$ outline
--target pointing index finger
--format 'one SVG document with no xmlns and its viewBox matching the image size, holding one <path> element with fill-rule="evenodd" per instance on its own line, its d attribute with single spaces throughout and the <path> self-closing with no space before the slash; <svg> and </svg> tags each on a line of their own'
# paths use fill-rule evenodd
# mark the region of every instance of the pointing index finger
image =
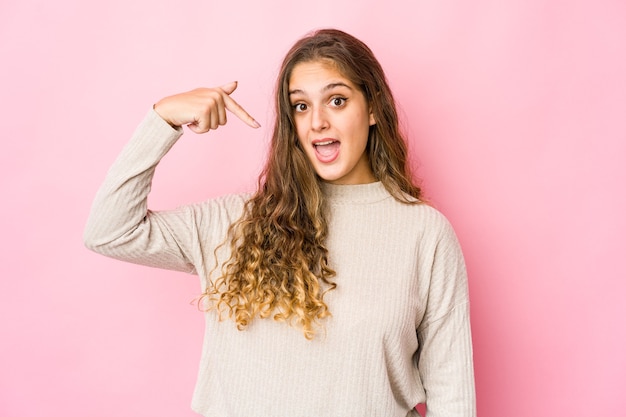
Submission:
<svg viewBox="0 0 626 417">
<path fill-rule="evenodd" d="M 227 109 L 241 120 L 248 125 L 253 128 L 259 128 L 260 124 L 240 105 L 233 99 L 227 94 L 226 94 L 224 98 L 224 102 Z"/>
</svg>

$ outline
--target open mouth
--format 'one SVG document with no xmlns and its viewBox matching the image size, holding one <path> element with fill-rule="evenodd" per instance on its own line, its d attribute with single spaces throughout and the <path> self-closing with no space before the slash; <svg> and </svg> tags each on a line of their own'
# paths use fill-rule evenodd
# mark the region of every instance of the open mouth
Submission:
<svg viewBox="0 0 626 417">
<path fill-rule="evenodd" d="M 315 149 L 318 156 L 326 159 L 335 157 L 339 150 L 340 142 L 332 139 L 327 139 L 329 140 L 324 140 L 316 142 L 313 145 Z"/>
<path fill-rule="evenodd" d="M 323 163 L 330 163 L 334 161 L 339 155 L 340 143 L 338 140 L 330 139 L 321 139 L 323 140 L 314 141 L 313 145 L 317 159 Z"/>
</svg>

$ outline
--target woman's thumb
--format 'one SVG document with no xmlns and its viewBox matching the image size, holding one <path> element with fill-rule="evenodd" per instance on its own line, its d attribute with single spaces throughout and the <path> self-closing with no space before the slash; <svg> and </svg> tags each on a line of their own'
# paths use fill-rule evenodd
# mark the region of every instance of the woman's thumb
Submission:
<svg viewBox="0 0 626 417">
<path fill-rule="evenodd" d="M 226 94 L 230 95 L 237 87 L 237 81 L 233 81 L 233 82 L 228 83 L 221 86 L 220 89 L 222 89 Z"/>
</svg>

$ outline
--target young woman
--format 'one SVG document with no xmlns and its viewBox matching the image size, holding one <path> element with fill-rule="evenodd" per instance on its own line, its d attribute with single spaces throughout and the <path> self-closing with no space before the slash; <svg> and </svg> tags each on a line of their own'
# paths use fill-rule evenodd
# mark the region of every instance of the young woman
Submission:
<svg viewBox="0 0 626 417">
<path fill-rule="evenodd" d="M 276 120 L 268 159 L 255 194 L 227 196 L 165 212 L 150 212 L 146 202 L 155 167 L 182 134 L 183 125 L 200 134 L 226 124 L 227 109 L 252 127 L 259 124 L 230 97 L 236 83 L 166 97 L 154 106 L 114 164 L 97 194 L 85 234 L 86 245 L 92 250 L 121 260 L 199 274 L 202 284 L 201 304 L 206 313 L 206 334 L 192 408 L 204 416 L 234 417 L 249 416 L 411 416 L 417 403 L 427 403 L 429 417 L 475 416 L 475 402 L 467 282 L 463 257 L 451 226 L 439 212 L 420 201 L 420 189 L 410 181 L 405 141 L 399 131 L 395 103 L 381 67 L 366 44 L 339 30 L 320 30 L 298 41 L 286 56 L 279 75 L 276 96 Z"/>
</svg>

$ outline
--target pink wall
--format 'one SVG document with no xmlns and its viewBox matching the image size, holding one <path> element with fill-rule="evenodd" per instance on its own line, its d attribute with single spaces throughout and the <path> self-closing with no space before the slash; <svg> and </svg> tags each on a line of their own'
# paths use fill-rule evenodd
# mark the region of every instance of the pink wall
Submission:
<svg viewBox="0 0 626 417">
<path fill-rule="evenodd" d="M 199 293 L 197 278 L 108 261 L 82 248 L 81 234 L 91 200 L 110 163 L 152 103 L 164 95 L 199 86 L 213 86 L 237 79 L 240 83 L 235 96 L 265 127 L 254 132 L 237 121 L 203 138 L 187 133 L 163 163 L 155 179 L 154 208 L 165 208 L 252 186 L 263 158 L 271 123 L 271 93 L 279 62 L 292 42 L 312 27 L 337 26 L 367 41 L 384 65 L 401 106 L 427 194 L 455 225 L 465 251 L 470 274 L 479 415 L 483 417 L 561 416 L 587 413 L 605 416 L 624 415 L 626 374 L 626 272 L 624 235 L 626 231 L 626 3 L 622 0 L 553 1 L 549 0 L 397 2 L 320 0 L 316 2 L 258 1 L 110 1 L 104 2 L 27 0 L 0 4 L 0 97 L 2 221 L 2 260 L 0 267 L 0 415 L 4 417 L 65 416 L 192 416 L 189 405 L 201 343 L 202 317 L 188 302 Z"/>
</svg>

